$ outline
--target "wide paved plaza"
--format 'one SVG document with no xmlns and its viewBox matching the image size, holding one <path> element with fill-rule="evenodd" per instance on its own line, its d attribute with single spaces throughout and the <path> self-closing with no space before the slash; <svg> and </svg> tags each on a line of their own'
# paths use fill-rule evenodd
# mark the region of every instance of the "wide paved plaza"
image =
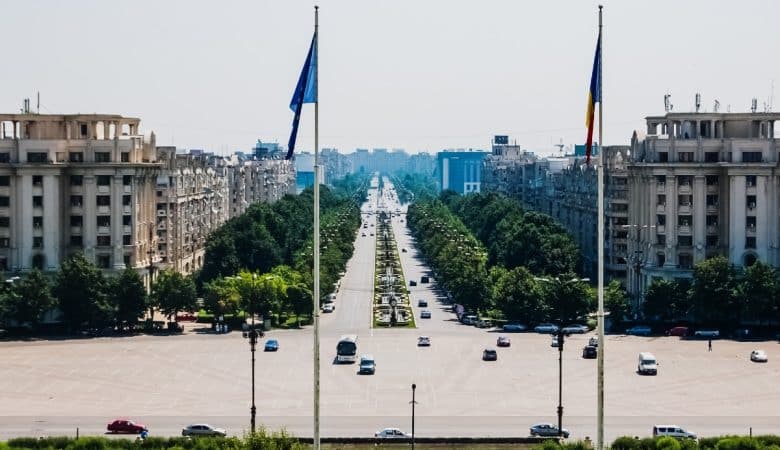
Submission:
<svg viewBox="0 0 780 450">
<path fill-rule="evenodd" d="M 427 298 L 432 319 L 417 319 L 418 329 L 370 329 L 370 319 L 375 237 L 357 235 L 355 252 L 338 293 L 335 313 L 321 315 L 322 436 L 369 436 L 385 426 L 411 430 L 411 384 L 416 383 L 416 434 L 420 436 L 527 436 L 529 424 L 541 421 L 555 422 L 558 386 L 558 350 L 550 346 L 550 336 L 531 333 L 508 334 L 512 347 L 499 349 L 497 362 L 483 362 L 480 355 L 485 346 L 493 346 L 500 332 L 461 325 L 430 283 L 410 288 L 417 317 L 416 299 Z M 251 386 L 249 345 L 239 332 L 217 335 L 195 327 L 181 335 L 0 342 L 0 439 L 22 435 L 74 434 L 77 426 L 82 434 L 103 434 L 107 422 L 116 417 L 129 417 L 147 424 L 153 435 L 177 435 L 185 424 L 202 421 L 227 428 L 230 434 L 240 435 L 248 428 Z M 729 433 L 780 433 L 780 388 L 780 353 L 777 342 L 750 343 L 716 340 L 710 353 L 706 341 L 688 341 L 673 337 L 634 337 L 615 334 L 606 338 L 606 439 L 624 435 L 648 436 L 654 423 L 675 424 L 694 430 L 701 436 Z M 312 329 L 302 330 L 274 330 L 265 335 L 280 340 L 278 353 L 257 352 L 257 390 L 258 422 L 272 428 L 285 427 L 295 435 L 312 436 Z M 564 425 L 576 439 L 596 436 L 596 361 L 581 359 L 581 349 L 591 334 L 572 336 L 565 344 L 563 378 Z M 357 334 L 359 353 L 372 353 L 376 358 L 377 370 L 374 376 L 357 376 L 357 365 L 333 365 L 336 343 L 342 334 Z M 398 245 L 409 250 L 400 256 L 407 279 L 419 279 L 426 270 L 413 247 L 401 216 L 393 219 Z M 659 374 L 654 377 L 635 374 L 638 352 L 651 351 L 659 359 Z M 764 348 L 770 356 L 767 364 L 751 363 L 748 355 L 753 348 Z M 431 336 L 432 346 L 424 349 L 416 345 L 418 335 Z"/>
</svg>

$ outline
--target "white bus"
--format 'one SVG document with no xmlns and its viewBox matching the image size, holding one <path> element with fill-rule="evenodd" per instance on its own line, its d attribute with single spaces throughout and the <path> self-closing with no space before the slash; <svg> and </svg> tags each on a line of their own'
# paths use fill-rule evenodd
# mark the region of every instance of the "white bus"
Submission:
<svg viewBox="0 0 780 450">
<path fill-rule="evenodd" d="M 337 345 L 337 362 L 341 363 L 344 362 L 355 362 L 357 358 L 357 335 L 343 335 Z"/>
</svg>

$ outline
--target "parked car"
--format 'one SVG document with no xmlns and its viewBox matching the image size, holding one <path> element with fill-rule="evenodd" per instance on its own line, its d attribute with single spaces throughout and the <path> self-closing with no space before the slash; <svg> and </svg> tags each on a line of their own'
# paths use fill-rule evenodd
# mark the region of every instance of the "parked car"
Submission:
<svg viewBox="0 0 780 450">
<path fill-rule="evenodd" d="M 375 434 L 375 438 L 388 439 L 407 438 L 411 436 L 403 432 L 397 428 L 387 428 L 376 432 Z"/>
<path fill-rule="evenodd" d="M 526 325 L 518 323 L 506 323 L 508 324 L 503 325 L 502 329 L 506 332 L 519 332 L 526 331 L 527 327 Z"/>
<path fill-rule="evenodd" d="M 651 333 L 651 329 L 649 326 L 641 325 L 636 325 L 626 330 L 626 335 L 649 336 Z"/>
<path fill-rule="evenodd" d="M 430 281 L 428 276 L 421 276 L 421 278 L 420 282 L 423 283 L 429 283 L 429 281 Z"/>
<path fill-rule="evenodd" d="M 414 280 L 410 280 L 409 283 L 410 286 L 416 286 L 417 284 L 418 283 Z"/>
<path fill-rule="evenodd" d="M 330 313 L 334 312 L 335 308 L 335 304 L 333 303 L 324 303 L 322 307 L 322 312 L 325 313 Z"/>
<path fill-rule="evenodd" d="M 493 324 L 491 320 L 487 319 L 479 319 L 474 322 L 474 326 L 478 328 L 489 328 L 493 326 Z"/>
<path fill-rule="evenodd" d="M 653 428 L 653 437 L 664 436 L 668 436 L 680 439 L 698 439 L 695 433 L 687 431 L 679 426 L 673 425 L 655 425 Z"/>
<path fill-rule="evenodd" d="M 768 362 L 768 357 L 765 351 L 763 350 L 752 350 L 750 356 L 751 361 L 756 362 Z"/>
<path fill-rule="evenodd" d="M 427 310 L 422 310 L 420 314 L 420 318 L 429 319 L 431 318 L 431 311 Z"/>
<path fill-rule="evenodd" d="M 496 345 L 498 346 L 496 347 L 508 347 L 512 344 L 511 343 L 510 339 L 508 337 L 501 335 L 503 336 L 498 336 Z"/>
<path fill-rule="evenodd" d="M 226 430 L 222 428 L 217 428 L 212 426 L 208 424 L 191 424 L 182 429 L 182 436 L 203 436 L 222 437 L 226 437 Z"/>
<path fill-rule="evenodd" d="M 264 347 L 264 351 L 268 352 L 269 351 L 278 351 L 279 347 L 279 343 L 278 340 L 274 339 L 270 339 L 268 340 L 267 340 Z"/>
<path fill-rule="evenodd" d="M 497 359 L 497 353 L 496 349 L 488 347 L 483 350 L 482 359 L 485 361 L 496 361 Z"/>
<path fill-rule="evenodd" d="M 428 305 L 428 304 L 427 300 L 423 299 L 419 299 L 418 302 L 418 307 L 427 307 Z"/>
<path fill-rule="evenodd" d="M 587 359 L 592 359 L 597 358 L 598 348 L 595 346 L 588 345 L 583 347 L 582 356 L 582 358 Z"/>
<path fill-rule="evenodd" d="M 461 322 L 466 325 L 474 325 L 478 319 L 476 315 L 468 315 L 465 314 L 461 315 Z"/>
<path fill-rule="evenodd" d="M 695 337 L 702 338 L 706 338 L 710 339 L 719 337 L 719 330 L 706 329 L 704 330 L 696 330 L 694 334 Z"/>
<path fill-rule="evenodd" d="M 589 331 L 589 329 L 586 325 L 574 324 L 563 328 L 562 331 L 568 334 L 583 334 Z"/>
<path fill-rule="evenodd" d="M 376 365 L 373 355 L 362 355 L 360 359 L 358 374 L 374 374 Z"/>
<path fill-rule="evenodd" d="M 137 434 L 143 431 L 148 431 L 147 427 L 142 424 L 133 422 L 133 421 L 125 419 L 116 419 L 107 425 L 107 431 L 113 433 L 124 433 Z"/>
<path fill-rule="evenodd" d="M 361 233 L 362 238 L 363 237 L 366 237 L 366 233 L 362 232 L 364 233 Z"/>
<path fill-rule="evenodd" d="M 588 342 L 588 346 L 597 347 L 598 347 L 599 342 L 597 337 L 591 337 Z"/>
<path fill-rule="evenodd" d="M 557 335 L 553 335 L 552 338 L 551 343 L 551 347 L 559 347 L 559 339 Z"/>
<path fill-rule="evenodd" d="M 539 423 L 531 426 L 530 429 L 530 435 L 535 436 L 556 437 L 561 435 L 565 438 L 569 438 L 569 431 L 564 428 L 560 433 L 558 427 L 550 423 Z"/>
<path fill-rule="evenodd" d="M 431 344 L 430 338 L 427 336 L 421 336 L 419 337 L 418 338 L 418 346 L 430 346 Z"/>
<path fill-rule="evenodd" d="M 688 336 L 689 334 L 689 328 L 684 326 L 675 326 L 666 331 L 665 335 L 670 336 L 676 336 L 681 337 Z"/>
<path fill-rule="evenodd" d="M 540 333 L 550 333 L 557 332 L 558 330 L 558 326 L 548 323 L 544 323 L 537 325 L 534 329 L 535 332 Z"/>
</svg>

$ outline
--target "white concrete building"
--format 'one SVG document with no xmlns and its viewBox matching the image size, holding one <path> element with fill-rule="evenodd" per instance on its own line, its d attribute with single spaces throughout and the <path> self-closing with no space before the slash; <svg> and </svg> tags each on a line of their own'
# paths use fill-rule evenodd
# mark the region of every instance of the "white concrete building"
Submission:
<svg viewBox="0 0 780 450">
<path fill-rule="evenodd" d="M 780 113 L 669 113 L 664 116 L 647 118 L 647 137 L 633 136 L 631 146 L 631 158 L 627 165 L 630 200 L 628 204 L 630 229 L 628 239 L 628 290 L 635 298 L 640 299 L 652 279 L 691 278 L 694 264 L 714 255 L 724 255 L 736 266 L 748 266 L 759 260 L 780 268 L 780 219 L 780 175 L 778 171 L 778 142 L 775 136 L 775 122 L 780 119 Z"/>
</svg>

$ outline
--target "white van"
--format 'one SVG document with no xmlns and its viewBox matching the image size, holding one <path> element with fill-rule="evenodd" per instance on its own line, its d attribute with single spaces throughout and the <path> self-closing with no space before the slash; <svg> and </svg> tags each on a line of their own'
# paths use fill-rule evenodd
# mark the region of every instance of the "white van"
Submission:
<svg viewBox="0 0 780 450">
<path fill-rule="evenodd" d="M 687 431 L 679 426 L 673 425 L 655 425 L 653 428 L 653 437 L 668 436 L 680 439 L 698 439 L 695 433 Z"/>
<path fill-rule="evenodd" d="M 640 352 L 638 358 L 638 365 L 637 370 L 639 374 L 644 374 L 657 375 L 657 361 L 654 355 L 648 352 Z"/>
</svg>

